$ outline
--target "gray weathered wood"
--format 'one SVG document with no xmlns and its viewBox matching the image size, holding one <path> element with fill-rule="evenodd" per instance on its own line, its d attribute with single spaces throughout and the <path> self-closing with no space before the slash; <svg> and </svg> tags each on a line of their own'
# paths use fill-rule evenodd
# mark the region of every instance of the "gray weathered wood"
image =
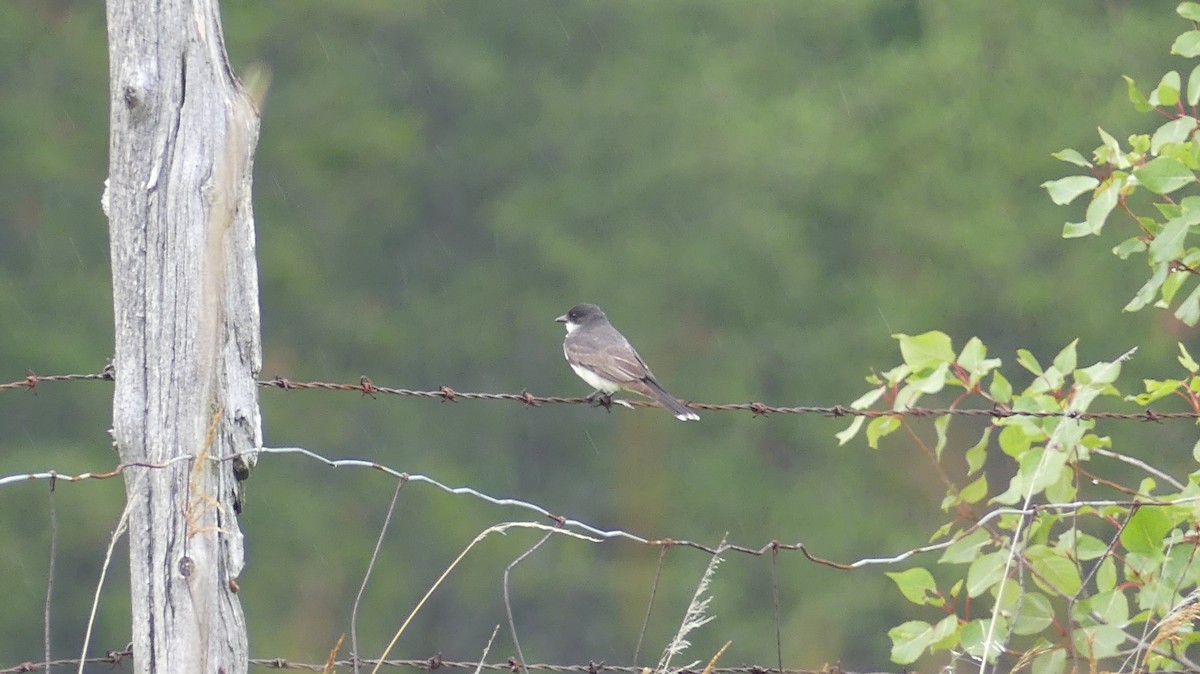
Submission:
<svg viewBox="0 0 1200 674">
<path fill-rule="evenodd" d="M 252 161 L 259 115 L 232 73 L 226 57 L 216 0 L 107 0 L 110 68 L 110 172 L 103 202 L 109 218 L 116 331 L 114 417 L 113 434 L 122 462 L 162 463 L 181 455 L 201 457 L 162 468 L 132 468 L 124 473 L 130 506 L 129 537 L 132 583 L 134 672 L 142 673 L 245 673 L 248 659 L 245 621 L 233 581 L 243 566 L 242 537 L 232 503 L 236 487 L 232 461 L 216 462 L 212 458 L 250 451 L 262 444 L 256 380 L 261 361 L 257 278 L 250 194 Z"/>
</svg>

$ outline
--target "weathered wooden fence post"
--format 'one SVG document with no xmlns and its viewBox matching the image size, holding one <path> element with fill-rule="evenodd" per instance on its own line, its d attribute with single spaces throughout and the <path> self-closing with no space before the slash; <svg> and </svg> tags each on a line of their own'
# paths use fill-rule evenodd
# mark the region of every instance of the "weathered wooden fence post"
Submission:
<svg viewBox="0 0 1200 674">
<path fill-rule="evenodd" d="M 113 435 L 122 461 L 169 465 L 165 468 L 133 467 L 124 473 L 128 500 L 135 673 L 245 673 L 248 659 L 245 621 L 234 581 L 243 564 L 242 536 L 234 509 L 234 461 L 215 460 L 261 446 L 261 432 L 256 383 L 261 357 L 257 275 L 250 194 L 253 152 L 257 140 L 259 115 L 227 63 L 217 0 L 107 0 L 110 71 L 110 143 L 109 176 L 103 203 L 109 219 L 116 333 Z"/>
</svg>

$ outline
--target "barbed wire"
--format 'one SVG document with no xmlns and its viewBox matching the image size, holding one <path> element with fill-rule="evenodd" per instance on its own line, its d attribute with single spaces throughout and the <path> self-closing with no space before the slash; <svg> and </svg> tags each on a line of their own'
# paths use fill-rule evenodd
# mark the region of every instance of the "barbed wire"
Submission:
<svg viewBox="0 0 1200 674">
<path fill-rule="evenodd" d="M 285 658 L 252 658 L 248 661 L 251 666 L 279 670 L 325 671 L 328 666 L 351 667 L 356 663 L 361 666 L 380 664 L 387 667 L 406 668 L 428 671 L 443 669 L 460 669 L 519 672 L 523 666 L 526 670 L 568 674 L 601 674 L 605 672 L 620 674 L 639 674 L 648 668 L 642 666 L 612 665 L 601 662 L 578 664 L 521 663 L 514 658 L 501 662 L 446 661 L 440 654 L 426 659 L 386 659 L 382 661 L 362 658 L 337 660 L 325 664 L 293 662 Z M 133 651 L 129 647 L 109 651 L 103 656 L 81 659 L 60 659 L 47 662 L 26 662 L 0 669 L 0 674 L 24 674 L 43 670 L 48 666 L 52 668 L 88 664 L 104 664 L 119 666 L 132 659 Z M 770 668 L 755 665 L 725 666 L 707 670 L 713 674 L 854 674 L 837 666 L 825 667 L 819 670 Z M 701 674 L 701 669 L 681 668 L 672 671 L 678 674 Z"/>
<path fill-rule="evenodd" d="M 556 514 L 537 504 L 513 498 L 498 498 L 469 487 L 452 487 L 426 475 L 410 474 L 373 461 L 357 459 L 332 459 L 302 447 L 256 448 L 252 454 L 298 454 L 334 468 L 354 467 L 378 470 L 402 481 L 426 483 L 449 494 L 470 496 L 498 506 L 522 508 L 563 526 L 606 539 L 621 539 L 666 550 L 672 547 L 692 548 L 713 555 L 735 552 L 756 556 L 770 555 L 773 561 L 780 551 L 798 552 L 811 562 L 847 571 L 873 565 L 892 565 L 919 554 L 945 549 L 954 543 L 953 539 L 916 547 L 892 556 L 860 559 L 846 564 L 812 555 L 803 542 L 786 543 L 774 539 L 758 547 L 725 543 L 715 546 L 681 539 L 649 538 L 619 529 L 606 530 Z M 1200 420 L 1200 412 L 1157 413 L 1149 409 L 1139 413 L 1095 412 L 1090 413 L 1017 411 L 1003 407 L 983 408 L 908 408 L 897 410 L 859 410 L 840 405 L 781 407 L 755 402 L 728 404 L 686 403 L 692 409 L 710 411 L 748 411 L 758 417 L 774 413 L 877 418 L 892 416 L 929 417 L 948 415 L 999 418 L 1018 416 L 1155 421 L 1178 419 Z M 393 395 L 456 402 L 460 400 L 506 400 L 534 407 L 544 404 L 596 404 L 589 399 L 534 395 L 527 391 L 516 393 L 459 392 L 444 386 L 434 390 L 416 390 L 376 386 L 367 376 L 357 383 L 295 382 L 282 377 L 258 382 L 261 387 L 282 390 L 320 390 L 357 393 L 361 396 Z M 607 671 L 623 674 L 640 674 L 645 668 L 594 663 L 565 665 L 543 664 L 522 665 L 517 659 L 492 663 L 447 661 L 438 656 L 427 659 L 382 660 L 382 665 L 429 670 L 447 668 L 518 672 L 524 669 L 563 673 L 596 674 Z M 108 471 L 67 474 L 51 470 L 0 477 L 0 487 L 24 481 L 47 480 L 52 484 L 111 479 L 132 468 L 161 469 L 197 459 L 190 455 L 180 455 L 163 462 L 128 462 Z M 1119 506 L 1124 507 L 1162 506 L 1198 502 L 1199 496 L 1163 502 L 1141 500 L 1076 502 L 1063 504 L 1043 504 L 1021 508 L 1001 508 L 984 514 L 958 533 L 966 534 L 1005 515 L 1031 515 L 1047 510 L 1068 512 L 1087 507 Z M 27 375 L 24 379 L 0 385 L 0 390 L 24 389 L 35 392 L 41 383 L 68 381 L 114 381 L 112 366 L 97 374 Z M 38 671 L 46 668 L 86 663 L 119 665 L 133 654 L 126 649 L 87 659 L 28 662 L 0 670 L 0 674 Z M 806 674 L 844 672 L 839 667 L 810 670 L 775 668 L 747 665 L 711 669 L 718 674 Z M 284 658 L 250 659 L 253 667 L 322 671 L 328 664 L 293 663 Z M 612 402 L 629 407 L 655 407 L 659 403 L 638 400 Z M 340 666 L 378 663 L 358 658 L 331 663 Z M 1157 470 L 1142 462 L 1117 456 L 1108 457 L 1129 462 L 1153 473 Z M 244 453 L 206 459 L 221 462 L 242 458 Z M 681 674 L 693 674 L 692 670 L 680 669 Z"/>
<path fill-rule="evenodd" d="M 80 381 L 115 381 L 115 372 L 110 362 L 102 372 L 93 374 L 38 375 L 31 372 L 23 379 L 7 383 L 0 384 L 0 390 L 23 389 L 35 391 L 40 383 L 47 382 Z"/>
<path fill-rule="evenodd" d="M 1160 422 L 1174 420 L 1200 421 L 1200 412 L 1158 412 L 1148 408 L 1140 412 L 1086 411 L 1067 410 L 1051 411 L 1017 410 L 1001 405 L 983 408 L 935 408 L 911 406 L 900 409 L 859 409 L 846 405 L 813 405 L 785 406 L 771 405 L 761 402 L 725 403 L 721 404 L 686 401 L 685 406 L 698 411 L 732 411 L 749 412 L 757 418 L 775 414 L 813 414 L 832 418 L 861 417 L 871 419 L 883 417 L 933 417 L 950 416 L 1000 419 L 1014 417 Z M 613 407 L 662 407 L 657 401 L 633 399 L 613 399 L 606 404 L 584 397 L 540 396 L 524 390 L 519 393 L 461 392 L 444 385 L 433 391 L 380 386 L 364 375 L 357 383 L 346 383 L 311 381 L 294 381 L 282 376 L 257 382 L 260 387 L 281 390 L 317 390 L 354 393 L 373 398 L 381 394 L 453 402 L 468 400 L 517 402 L 531 408 L 549 404 L 581 405 Z M 22 379 L 0 385 L 0 390 L 23 389 L 35 391 L 40 383 L 70 381 L 114 381 L 114 372 L 110 364 L 99 374 L 38 375 L 31 373 Z"/>
<path fill-rule="evenodd" d="M 359 459 L 331 459 L 308 449 L 297 447 L 264 447 L 253 451 L 258 454 L 297 454 L 320 462 L 333 468 L 355 467 L 376 470 L 406 482 L 427 484 L 449 494 L 470 496 L 494 505 L 524 509 L 546 518 L 560 526 L 569 528 L 608 540 L 623 539 L 642 545 L 691 548 L 713 555 L 735 552 L 755 556 L 762 556 L 783 551 L 799 553 L 811 562 L 841 570 L 853 570 L 874 565 L 891 565 L 917 555 L 944 549 L 956 542 L 954 538 L 913 548 L 891 556 L 860 559 L 849 563 L 826 559 L 813 554 L 803 542 L 787 543 L 774 539 L 757 547 L 727 543 L 715 546 L 684 539 L 646 537 L 620 529 L 602 529 L 579 520 L 556 514 L 541 505 L 515 498 L 491 496 L 470 487 L 451 487 L 429 476 L 404 472 L 377 462 Z M 1038 504 L 1025 508 L 998 508 L 981 516 L 961 533 L 968 533 L 1003 515 L 1030 515 L 1049 510 L 1067 512 L 1089 507 L 1134 507 L 1178 505 L 1200 501 L 1200 495 L 1167 501 L 1142 500 L 1104 500 Z M 69 482 L 111 479 L 131 468 L 162 469 L 181 462 L 194 460 L 193 455 L 180 455 L 161 463 L 135 462 L 120 464 L 111 471 L 69 474 L 52 471 L 18 474 L 0 477 L 0 487 L 19 482 L 42 480 Z M 245 455 L 239 453 L 210 459 L 217 462 L 231 461 Z"/>
</svg>

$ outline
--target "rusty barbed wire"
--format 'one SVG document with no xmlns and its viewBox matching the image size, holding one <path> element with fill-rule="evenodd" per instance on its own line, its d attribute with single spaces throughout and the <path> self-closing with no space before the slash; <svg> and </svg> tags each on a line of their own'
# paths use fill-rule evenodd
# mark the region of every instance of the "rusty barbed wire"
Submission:
<svg viewBox="0 0 1200 674">
<path fill-rule="evenodd" d="M 105 655 L 79 659 L 57 659 L 48 661 L 32 662 L 28 661 L 12 666 L 0 669 L 0 674 L 22 674 L 33 672 L 43 671 L 48 668 L 54 668 L 70 666 L 78 666 L 82 664 L 107 664 L 113 666 L 119 666 L 128 660 L 132 659 L 132 652 L 129 647 L 119 650 L 110 650 Z"/>
<path fill-rule="evenodd" d="M 460 669 L 519 672 L 522 666 L 514 657 L 502 662 L 481 662 L 448 660 L 439 655 L 423 659 L 386 659 L 382 661 L 364 658 L 336 660 L 330 663 L 313 663 L 293 662 L 285 658 L 251 658 L 248 662 L 253 667 L 278 670 L 324 671 L 328 664 L 337 667 L 352 667 L 356 662 L 361 666 L 380 664 L 387 667 L 406 668 L 428 671 L 443 669 Z M 0 674 L 23 674 L 44 670 L 48 664 L 50 668 L 90 664 L 122 665 L 134 656 L 130 647 L 119 650 L 108 651 L 106 655 L 83 659 L 61 659 L 44 662 L 26 662 L 0 669 Z M 639 674 L 647 669 L 642 666 L 612 665 L 601 662 L 589 662 L 585 664 L 564 664 L 532 663 L 523 665 L 526 670 L 565 674 L 601 674 L 608 671 L 617 674 Z M 855 674 L 834 666 L 827 666 L 819 670 L 770 668 L 754 665 L 741 665 L 709 669 L 712 674 Z M 673 671 L 679 674 L 701 674 L 701 669 L 681 668 Z"/>
<path fill-rule="evenodd" d="M 115 372 L 110 362 L 100 373 L 86 374 L 38 375 L 32 372 L 28 373 L 25 378 L 8 383 L 0 384 L 0 390 L 23 389 L 36 392 L 37 387 L 40 383 L 47 382 L 80 381 L 114 381 Z"/>
<path fill-rule="evenodd" d="M 1178 420 L 1200 421 L 1200 411 L 1180 412 L 1158 412 L 1150 408 L 1140 412 L 1080 411 L 1071 410 L 1051 411 L 1015 410 L 1002 405 L 983 408 L 909 407 L 901 409 L 857 409 L 847 405 L 818 405 L 778 406 L 755 401 L 740 403 L 710 403 L 684 401 L 686 407 L 700 411 L 730 411 L 749 412 L 756 417 L 765 417 L 772 414 L 813 414 L 832 418 L 859 417 L 870 419 L 885 417 L 931 417 L 950 416 L 1000 419 L 1012 417 L 1053 418 L 1155 422 Z M 260 387 L 281 390 L 316 390 L 357 393 L 362 396 L 374 398 L 381 394 L 453 402 L 468 400 L 517 402 L 529 407 L 556 404 L 598 406 L 597 402 L 584 397 L 543 396 L 524 390 L 519 393 L 461 392 L 444 385 L 434 390 L 409 389 L 380 386 L 364 375 L 357 383 L 346 383 L 311 381 L 296 381 L 283 377 L 257 381 Z M 110 365 L 98 374 L 38 375 L 31 373 L 23 379 L 0 385 L 0 390 L 21 389 L 35 391 L 40 383 L 51 382 L 93 380 L 114 381 L 114 373 Z M 613 399 L 607 407 L 662 407 L 657 401 L 634 399 Z"/>
<path fill-rule="evenodd" d="M 622 674 L 639 674 L 652 669 L 644 666 L 620 665 L 610 665 L 603 662 L 590 662 L 586 664 L 560 664 L 534 663 L 524 664 L 513 658 L 500 662 L 449 661 L 439 655 L 426 659 L 389 659 L 381 661 L 383 666 L 412 668 L 427 671 L 442 669 L 460 669 L 519 672 L 523 666 L 527 670 L 559 673 L 596 674 L 611 672 Z M 707 670 L 713 674 L 855 674 L 835 666 L 818 670 L 769 668 L 755 665 L 740 665 L 742 666 L 717 667 Z M 248 662 L 253 666 L 274 669 L 295 669 L 313 671 L 323 671 L 325 664 L 295 663 L 279 659 L 252 659 Z M 676 674 L 702 674 L 703 669 L 680 668 L 670 670 Z M 356 660 L 338 660 L 329 664 L 340 667 L 350 667 Z M 373 665 L 380 661 L 368 659 L 357 659 L 359 665 Z M 4 670 L 0 670 L 0 674 L 5 674 Z"/>
</svg>

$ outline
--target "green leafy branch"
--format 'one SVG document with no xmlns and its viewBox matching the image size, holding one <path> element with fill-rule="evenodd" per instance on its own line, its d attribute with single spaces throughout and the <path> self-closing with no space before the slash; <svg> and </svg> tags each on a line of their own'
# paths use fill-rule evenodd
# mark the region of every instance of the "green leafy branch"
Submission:
<svg viewBox="0 0 1200 674">
<path fill-rule="evenodd" d="M 924 396 L 954 394 L 950 409 L 977 397 L 1003 411 L 1054 412 L 1056 416 L 995 415 L 982 429 L 963 429 L 955 434 L 980 433 L 953 469 L 947 468 L 951 415 L 934 418 L 934 446 L 922 442 L 912 419 L 898 415 L 856 420 L 838 436 L 843 444 L 863 431 L 871 448 L 903 427 L 924 448 L 948 487 L 941 508 L 954 516 L 935 531 L 930 539 L 954 541 L 936 562 L 952 580 L 938 584 L 933 566 L 888 574 L 909 602 L 941 612 L 939 621 L 910 620 L 890 630 L 893 660 L 906 665 L 926 653 L 950 651 L 993 662 L 1002 657 L 1027 664 L 1038 674 L 1065 671 L 1069 663 L 1079 661 L 1118 670 L 1109 660 L 1131 658 L 1149 668 L 1193 666 L 1185 650 L 1200 639 L 1179 616 L 1199 582 L 1200 470 L 1185 481 L 1158 478 L 1167 474 L 1136 459 L 1119 466 L 1144 466 L 1145 476 L 1135 485 L 1124 485 L 1090 465 L 1098 459 L 1117 458 L 1110 438 L 1097 432 L 1098 420 L 1081 415 L 1103 398 L 1142 406 L 1173 395 L 1200 409 L 1200 367 L 1181 344 L 1179 362 L 1186 373 L 1179 379 L 1144 380 L 1142 393 L 1124 396 L 1117 386 L 1122 365 L 1134 352 L 1079 368 L 1076 339 L 1044 366 L 1030 351 L 1018 350 L 1016 361 L 1031 381 L 1018 390 L 1002 372 L 1002 360 L 988 357 L 986 346 L 976 337 L 957 351 L 945 333 L 931 331 L 917 336 L 897 335 L 903 363 L 867 379 L 873 387 L 852 405 L 864 410 L 881 403 L 898 412 L 917 404 Z M 1083 490 L 1120 494 L 1121 503 L 1083 501 Z M 981 511 L 1021 504 L 1019 511 L 992 517 Z M 1030 508 L 1033 502 L 1074 505 L 1070 508 Z M 1145 634 L 1171 635 L 1148 640 Z M 948 475 L 961 469 L 960 480 Z"/>
<path fill-rule="evenodd" d="M 1134 312 L 1153 302 L 1156 307 L 1169 308 L 1184 285 L 1194 277 L 1200 277 L 1200 248 L 1193 243 L 1200 221 L 1200 196 L 1184 192 L 1196 190 L 1200 165 L 1200 142 L 1196 138 L 1200 97 L 1200 64 L 1190 71 L 1185 92 L 1179 71 L 1167 72 L 1148 96 L 1142 93 L 1133 79 L 1125 76 L 1130 101 L 1139 112 L 1157 112 L 1168 120 L 1151 133 L 1131 135 L 1124 149 L 1114 136 L 1098 128 L 1102 144 L 1093 151 L 1090 160 L 1077 150 L 1065 149 L 1052 155 L 1056 158 L 1087 170 L 1089 175 L 1073 175 L 1043 183 L 1054 203 L 1065 206 L 1084 193 L 1092 193 L 1083 221 L 1065 223 L 1063 237 L 1073 238 L 1100 234 L 1111 214 L 1118 208 L 1134 222 L 1139 232 L 1114 247 L 1113 253 L 1122 259 L 1145 254 L 1151 276 L 1123 309 Z M 1191 59 L 1200 57 L 1200 2 L 1183 2 L 1176 8 L 1179 15 L 1193 22 L 1193 28 L 1178 36 L 1170 52 Z M 1200 281 L 1177 306 L 1174 315 L 1189 326 L 1200 322 Z M 1140 188 L 1151 194 L 1150 205 L 1129 202 Z"/>
</svg>

